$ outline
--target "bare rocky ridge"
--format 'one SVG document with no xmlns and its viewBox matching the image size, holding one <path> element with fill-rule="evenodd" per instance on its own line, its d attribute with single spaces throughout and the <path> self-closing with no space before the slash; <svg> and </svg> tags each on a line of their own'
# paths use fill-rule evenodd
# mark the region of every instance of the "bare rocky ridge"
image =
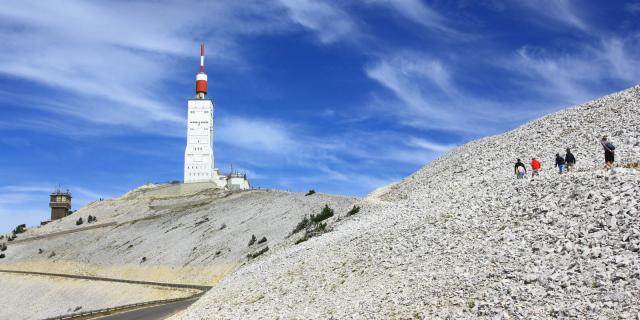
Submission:
<svg viewBox="0 0 640 320">
<path fill-rule="evenodd" d="M 404 180 L 375 192 L 360 203 L 361 212 L 351 217 L 331 220 L 333 231 L 297 245 L 283 247 L 242 267 L 227 277 L 176 319 L 357 318 L 536 318 L 573 317 L 589 319 L 608 318 L 640 318 L 640 172 L 633 168 L 603 169 L 604 155 L 598 139 L 606 133 L 615 145 L 617 162 L 630 165 L 640 161 L 640 90 L 638 86 L 579 106 L 549 115 L 504 134 L 475 141 L 451 151 Z M 517 180 L 513 175 L 513 164 L 518 157 L 527 163 L 533 155 L 543 161 L 543 172 L 540 178 Z M 570 146 L 577 158 L 577 171 L 560 176 L 552 166 L 555 153 L 562 153 Z"/>
<path fill-rule="evenodd" d="M 346 212 L 357 199 L 316 193 L 312 195 L 268 190 L 255 190 L 232 192 L 211 188 L 206 185 L 148 185 L 115 199 L 95 202 L 65 218 L 20 234 L 14 242 L 7 242 L 6 257 L 0 260 L 0 269 L 70 274 L 155 282 L 207 285 L 214 284 L 250 259 L 246 256 L 269 249 L 261 255 L 268 255 L 280 247 L 292 245 L 296 238 L 287 236 L 303 217 L 319 213 L 326 203 L 337 211 Z M 0 308 L 0 319 L 12 318 L 15 312 L 25 312 L 23 317 L 31 319 L 64 315 L 66 311 L 53 305 L 70 305 L 77 301 L 87 301 L 82 305 L 84 310 L 130 304 L 125 295 L 117 299 L 111 296 L 94 294 L 96 290 L 111 287 L 98 284 L 92 289 L 92 281 L 41 281 L 38 290 L 52 294 L 66 293 L 49 302 L 41 299 L 34 302 L 42 304 L 29 309 Z M 0 274 L 1 289 L 11 290 L 12 299 L 27 301 L 31 299 L 33 292 L 4 287 L 5 279 L 19 277 Z M 154 295 L 145 293 L 145 286 L 135 290 L 135 285 L 129 285 L 126 292 L 141 292 L 133 302 L 153 301 Z M 253 234 L 259 239 L 266 238 L 264 242 L 248 245 Z M 100 224 L 107 226 L 76 232 L 72 232 Z M 97 222 L 87 223 L 89 215 L 97 217 Z M 83 295 L 92 295 L 105 298 L 99 301 Z M 84 221 L 83 225 L 75 225 L 80 216 Z M 179 290 L 166 296 L 181 294 Z M 79 289 L 66 291 L 66 287 Z"/>
</svg>

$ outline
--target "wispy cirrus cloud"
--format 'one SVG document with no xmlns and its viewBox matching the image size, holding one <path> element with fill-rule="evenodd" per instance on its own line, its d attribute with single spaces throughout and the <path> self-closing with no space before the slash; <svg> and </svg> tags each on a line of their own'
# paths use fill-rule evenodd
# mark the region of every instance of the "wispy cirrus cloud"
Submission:
<svg viewBox="0 0 640 320">
<path fill-rule="evenodd" d="M 555 104 L 569 105 L 583 102 L 605 92 L 600 91 L 609 83 L 619 83 L 625 86 L 630 86 L 640 82 L 640 60 L 636 57 L 640 49 L 640 40 L 636 35 L 624 38 L 614 37 L 581 47 L 579 51 L 559 54 L 551 53 L 541 49 L 526 47 L 519 49 L 513 57 L 504 57 L 502 65 L 507 68 L 520 79 L 520 85 L 528 90 L 538 92 L 548 101 Z"/>
<path fill-rule="evenodd" d="M 582 17 L 581 6 L 576 4 L 571 0 L 514 0 L 515 3 L 520 5 L 530 11 L 536 13 L 536 17 L 544 17 L 551 21 L 569 26 L 582 31 L 588 31 L 592 28 L 586 19 Z"/>
<path fill-rule="evenodd" d="M 426 3 L 419 0 L 367 0 L 366 2 L 370 4 L 381 5 L 391 9 L 404 18 L 412 22 L 423 26 L 435 32 L 442 32 L 450 36 L 453 36 L 460 40 L 467 37 L 464 33 L 454 28 L 452 21 L 434 9 Z"/>
<path fill-rule="evenodd" d="M 319 39 L 323 43 L 332 43 L 339 40 L 348 41 L 352 41 L 359 36 L 359 32 L 356 21 L 352 17 L 352 16 L 338 6 L 335 2 L 311 0 L 278 0 L 287 9 L 290 18 L 298 24 L 316 33 Z"/>
</svg>

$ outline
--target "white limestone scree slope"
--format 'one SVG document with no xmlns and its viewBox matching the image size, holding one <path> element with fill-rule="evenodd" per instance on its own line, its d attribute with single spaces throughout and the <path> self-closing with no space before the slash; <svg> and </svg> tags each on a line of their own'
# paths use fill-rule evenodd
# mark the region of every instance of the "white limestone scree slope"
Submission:
<svg viewBox="0 0 640 320">
<path fill-rule="evenodd" d="M 332 231 L 297 244 L 276 248 L 244 265 L 226 277 L 186 311 L 172 318 L 184 320 L 222 319 L 606 319 L 640 319 L 640 170 L 636 167 L 640 161 L 640 85 L 627 90 L 545 116 L 501 135 L 480 139 L 451 150 L 402 181 L 380 189 L 358 203 L 362 210 L 353 216 L 327 219 L 327 227 Z M 537 178 L 516 179 L 513 173 L 516 157 L 528 161 L 533 157 L 541 159 L 543 171 Z M 555 153 L 563 153 L 569 146 L 577 158 L 576 171 L 560 175 L 554 167 Z M 603 148 L 598 141 L 606 134 L 616 147 L 616 169 L 605 171 Z"/>
</svg>

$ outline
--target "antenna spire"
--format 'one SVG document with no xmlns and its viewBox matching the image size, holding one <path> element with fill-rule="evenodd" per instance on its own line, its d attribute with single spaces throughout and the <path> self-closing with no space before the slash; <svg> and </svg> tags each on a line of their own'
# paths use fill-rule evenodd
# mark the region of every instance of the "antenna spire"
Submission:
<svg viewBox="0 0 640 320">
<path fill-rule="evenodd" d="M 200 72 L 204 72 L 204 43 L 201 43 L 201 51 L 200 68 Z"/>
</svg>

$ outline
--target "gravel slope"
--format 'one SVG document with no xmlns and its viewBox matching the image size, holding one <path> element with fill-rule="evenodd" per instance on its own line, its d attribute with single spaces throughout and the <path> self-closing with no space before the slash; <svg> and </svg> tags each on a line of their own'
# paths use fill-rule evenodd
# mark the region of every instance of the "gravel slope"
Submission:
<svg viewBox="0 0 640 320">
<path fill-rule="evenodd" d="M 637 169 L 603 170 L 603 153 L 598 141 L 601 135 L 608 134 L 616 147 L 617 161 L 625 163 L 640 162 L 640 87 L 633 88 L 541 118 L 505 134 L 475 141 L 451 151 L 404 180 L 375 192 L 360 203 L 362 211 L 353 217 L 330 220 L 333 231 L 300 244 L 287 247 L 253 261 L 226 278 L 184 313 L 174 318 L 182 319 L 224 319 L 429 318 L 534 318 L 575 317 L 590 319 L 637 318 L 640 311 L 640 174 Z M 543 176 L 534 180 L 517 180 L 512 176 L 515 157 L 527 161 L 533 156 L 543 161 Z M 555 152 L 563 152 L 565 147 L 571 147 L 578 160 L 578 171 L 559 177 L 552 168 Z"/>
<path fill-rule="evenodd" d="M 29 231 L 17 239 L 78 228 L 74 222 L 81 216 L 86 222 L 88 215 L 95 215 L 100 223 L 115 221 L 117 225 L 38 240 L 8 244 L 5 258 L 0 261 L 0 269 L 8 269 L 77 274 L 139 280 L 196 284 L 213 284 L 248 260 L 247 255 L 270 247 L 267 255 L 276 248 L 294 241 L 286 237 L 303 216 L 319 212 L 326 203 L 338 210 L 346 211 L 356 200 L 352 198 L 327 195 L 317 193 L 307 197 L 303 194 L 268 190 L 256 190 L 232 192 L 206 188 L 185 194 L 178 194 L 161 186 L 152 186 L 136 190 L 116 199 L 93 203 L 74 214 L 50 225 Z M 247 246 L 253 234 L 259 239 L 266 236 L 267 242 Z"/>
</svg>

